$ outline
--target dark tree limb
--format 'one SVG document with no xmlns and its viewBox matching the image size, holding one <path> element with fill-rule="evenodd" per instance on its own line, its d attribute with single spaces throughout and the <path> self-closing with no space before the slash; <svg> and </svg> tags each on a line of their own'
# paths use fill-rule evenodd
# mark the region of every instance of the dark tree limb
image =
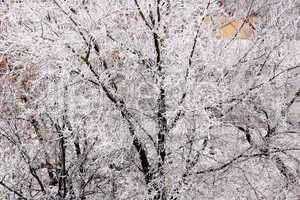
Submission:
<svg viewBox="0 0 300 200">
<path fill-rule="evenodd" d="M 0 181 L 0 185 L 2 186 L 9 191 L 12 192 L 23 200 L 29 200 L 21 194 L 22 193 L 10 187 L 2 181 Z"/>
<path fill-rule="evenodd" d="M 153 29 L 150 25 L 150 24 L 147 20 L 144 14 L 144 13 L 141 8 L 139 4 L 138 0 L 134 0 L 134 2 L 138 10 L 138 12 L 140 16 L 144 22 L 147 27 L 151 30 Z"/>
</svg>

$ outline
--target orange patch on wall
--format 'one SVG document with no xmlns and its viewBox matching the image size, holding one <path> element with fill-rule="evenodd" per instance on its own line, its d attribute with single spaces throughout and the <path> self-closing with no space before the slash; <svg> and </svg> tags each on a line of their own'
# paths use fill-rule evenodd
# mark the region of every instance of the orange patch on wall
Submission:
<svg viewBox="0 0 300 200">
<path fill-rule="evenodd" d="M 254 25 L 256 21 L 256 17 L 250 17 L 245 20 L 233 20 L 229 21 L 223 17 L 220 20 L 221 24 L 218 30 L 217 34 L 217 38 L 222 38 L 224 39 L 233 38 L 235 37 L 239 39 L 250 39 L 252 35 L 253 36 L 255 29 Z"/>
</svg>

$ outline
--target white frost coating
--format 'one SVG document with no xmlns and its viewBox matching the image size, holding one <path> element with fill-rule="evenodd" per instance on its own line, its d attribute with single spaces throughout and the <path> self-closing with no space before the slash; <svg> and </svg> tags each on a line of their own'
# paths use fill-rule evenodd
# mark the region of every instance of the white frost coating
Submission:
<svg viewBox="0 0 300 200">
<path fill-rule="evenodd" d="M 162 0 L 151 1 L 141 0 L 124 1 L 74 0 L 29 0 L 22 3 L 7 4 L 0 16 L 0 124 L 0 199 L 26 199 L 30 200 L 65 199 L 95 200 L 124 199 L 174 200 L 185 199 L 265 199 L 269 200 L 280 199 L 298 200 L 300 157 L 300 86 L 300 48 L 298 23 L 299 19 L 299 6 L 297 1 L 271 0 L 225 0 L 223 7 L 220 1 L 182 0 L 178 1 Z M 258 20 L 253 24 L 255 30 L 244 40 L 238 34 L 232 38 L 220 33 L 221 27 L 228 21 L 236 20 L 243 25 L 251 16 Z"/>
</svg>

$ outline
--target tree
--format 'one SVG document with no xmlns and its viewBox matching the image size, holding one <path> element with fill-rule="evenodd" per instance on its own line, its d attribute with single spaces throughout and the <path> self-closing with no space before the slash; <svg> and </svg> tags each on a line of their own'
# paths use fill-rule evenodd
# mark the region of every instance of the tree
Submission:
<svg viewBox="0 0 300 200">
<path fill-rule="evenodd" d="M 3 166 L 1 182 L 3 198 L 38 199 L 148 199 L 160 200 L 173 199 L 271 199 L 280 198 L 296 199 L 299 186 L 299 128 L 291 115 L 299 97 L 300 89 L 296 82 L 299 77 L 299 54 L 295 49 L 297 44 L 295 26 L 299 10 L 298 1 L 248 1 L 243 10 L 236 9 L 226 20 L 236 19 L 241 22 L 231 39 L 216 39 L 216 33 L 220 28 L 219 17 L 224 13 L 219 5 L 212 1 L 178 1 L 158 0 L 149 2 L 141 0 L 100 2 L 96 1 L 53 1 L 34 1 L 13 5 L 3 17 L 5 31 L 1 35 L 1 42 L 8 64 L 3 77 L 2 104 L 8 108 L 1 115 L 0 131 L 3 151 L 8 153 L 2 155 L 0 159 L 8 161 L 12 166 Z M 245 40 L 238 39 L 239 32 L 247 25 L 253 26 L 254 33 Z M 249 18 L 255 13 L 256 23 L 249 22 Z"/>
</svg>

